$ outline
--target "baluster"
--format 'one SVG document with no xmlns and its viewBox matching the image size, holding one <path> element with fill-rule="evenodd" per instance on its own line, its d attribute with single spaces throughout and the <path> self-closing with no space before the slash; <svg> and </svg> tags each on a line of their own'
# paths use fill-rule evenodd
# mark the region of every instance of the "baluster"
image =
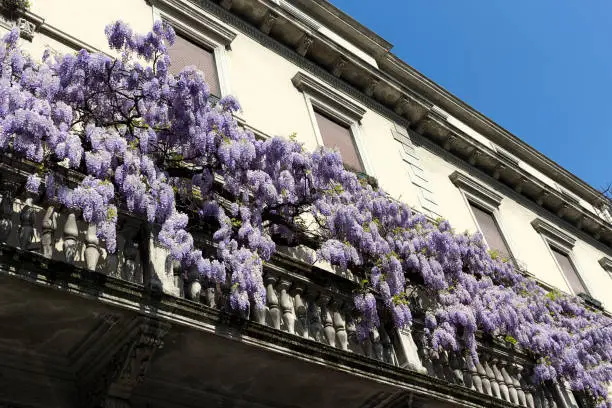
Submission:
<svg viewBox="0 0 612 408">
<path fill-rule="evenodd" d="M 533 392 L 535 408 L 546 408 L 546 401 L 544 397 L 544 393 L 541 384 L 539 387 L 535 388 L 534 392 Z"/>
<path fill-rule="evenodd" d="M 333 324 L 332 312 L 330 308 L 331 297 L 327 294 L 323 293 L 319 296 L 318 302 L 321 307 L 321 319 L 323 326 L 323 330 L 325 335 L 326 341 L 330 346 L 335 347 L 336 345 L 335 337 L 336 333 Z"/>
<path fill-rule="evenodd" d="M 323 325 L 321 321 L 321 308 L 317 301 L 316 302 L 317 293 L 312 292 L 308 292 L 308 316 L 309 336 L 310 338 L 322 343 L 324 342 L 324 334 Z"/>
<path fill-rule="evenodd" d="M 179 261 L 174 258 L 171 262 L 171 269 L 174 279 L 175 284 L 178 289 L 179 293 L 178 294 L 181 298 L 185 296 L 184 291 L 184 274 L 182 273 L 182 269 L 181 265 Z M 116 256 L 114 256 L 115 262 L 116 260 Z"/>
<path fill-rule="evenodd" d="M 438 352 L 438 363 L 442 373 L 442 378 L 451 383 L 453 383 L 454 379 L 454 374 L 450 368 L 450 363 L 448 358 L 448 354 L 445 350 Z"/>
<path fill-rule="evenodd" d="M 335 331 L 335 336 L 337 341 L 338 347 L 342 350 L 348 350 L 348 335 L 346 330 L 345 319 L 343 315 L 343 303 L 339 300 L 333 302 L 332 306 L 333 312 L 332 320 Z"/>
<path fill-rule="evenodd" d="M 63 238 L 64 244 L 63 246 L 65 261 L 69 263 L 74 263 L 76 258 L 77 250 L 78 227 L 77 225 L 75 213 L 71 212 L 68 215 L 68 216 L 64 225 L 63 234 Z"/>
<path fill-rule="evenodd" d="M 485 393 L 484 389 L 483 378 L 480 372 L 479 365 L 481 369 L 482 367 L 480 363 L 481 362 L 479 362 L 472 365 L 468 365 L 468 368 L 471 374 L 471 377 L 474 389 L 475 389 L 480 393 Z"/>
<path fill-rule="evenodd" d="M 529 408 L 536 408 L 536 406 L 534 396 L 535 387 L 531 384 L 526 382 L 526 380 L 524 374 L 524 370 L 521 374 L 521 380 L 520 380 L 525 396 L 526 406 Z"/>
<path fill-rule="evenodd" d="M 294 297 L 294 308 L 296 313 L 297 319 L 298 331 L 301 336 L 305 338 L 308 338 L 307 308 L 302 297 L 304 290 L 302 287 L 294 285 L 292 292 Z"/>
<path fill-rule="evenodd" d="M 463 364 L 461 367 L 463 378 L 463 382 L 466 387 L 475 390 L 475 385 L 473 381 L 473 377 L 471 367 L 474 366 L 470 355 L 468 355 L 459 360 L 463 362 Z"/>
<path fill-rule="evenodd" d="M 426 371 L 430 376 L 435 376 L 435 372 L 433 362 L 431 358 L 432 352 L 431 348 L 427 344 L 422 332 L 418 332 L 420 333 L 415 337 L 413 334 L 413 340 L 415 341 L 417 353 L 418 357 Z"/>
<path fill-rule="evenodd" d="M 496 398 L 504 399 L 505 401 L 509 401 L 508 394 L 508 390 L 503 377 L 498 366 L 499 362 L 499 358 L 493 357 L 486 363 L 487 369 L 487 373 L 491 381 L 491 386 L 493 394 Z"/>
<path fill-rule="evenodd" d="M 514 404 L 518 404 L 518 396 L 514 387 L 514 382 L 513 384 L 512 379 L 508 373 L 507 366 L 509 365 L 505 362 L 500 360 L 500 369 L 508 394 L 506 401 L 510 401 Z M 502 392 L 503 394 L 503 389 Z"/>
<path fill-rule="evenodd" d="M 553 395 L 556 395 L 557 405 L 561 408 L 569 408 L 576 404 L 575 400 L 572 395 L 570 397 L 571 392 L 563 385 L 555 381 L 553 388 Z"/>
<path fill-rule="evenodd" d="M 383 361 L 383 347 L 381 343 L 381 337 L 378 329 L 375 327 L 370 330 L 370 339 L 372 346 L 372 351 L 373 355 L 372 357 L 380 361 Z"/>
<path fill-rule="evenodd" d="M 186 295 L 187 299 L 199 302 L 202 290 L 202 286 L 199 280 L 199 276 L 196 265 L 189 266 L 187 277 L 187 288 Z"/>
<path fill-rule="evenodd" d="M 528 406 L 527 394 L 523 386 L 522 379 L 524 367 L 520 364 L 516 364 L 512 366 L 513 370 L 513 379 L 517 393 L 520 406 Z"/>
<path fill-rule="evenodd" d="M 482 384 L 483 393 L 492 396 L 493 394 L 490 380 L 485 367 L 483 364 L 486 364 L 486 358 L 484 354 L 481 357 L 481 362 L 476 365 L 477 371 L 480 377 Z"/>
<path fill-rule="evenodd" d="M 44 217 L 43 215 L 41 230 L 42 230 L 41 237 L 41 244 L 43 255 L 46 258 L 51 259 L 53 255 L 54 243 L 54 234 L 56 227 L 56 215 L 55 210 L 53 206 L 49 206 L 46 211 Z"/>
<path fill-rule="evenodd" d="M 465 385 L 463 377 L 462 366 L 463 360 L 460 354 L 456 352 L 449 352 L 449 363 L 452 371 L 454 375 L 453 379 L 456 384 Z"/>
<path fill-rule="evenodd" d="M 201 299 L 203 299 L 205 305 L 213 308 L 217 308 L 216 299 L 216 283 L 206 279 L 205 282 L 203 294 L 201 294 Z M 265 319 L 265 313 L 264 316 Z"/>
<path fill-rule="evenodd" d="M 546 388 L 546 393 L 545 391 L 547 404 L 549 408 L 557 408 L 557 405 L 552 392 L 551 391 L 547 386 Z"/>
<path fill-rule="evenodd" d="M 266 301 L 269 311 L 270 318 L 271 322 L 271 326 L 276 329 L 280 330 L 281 324 L 281 312 L 279 308 L 279 300 L 275 290 L 274 286 L 277 281 L 277 277 L 271 274 L 267 274 L 264 282 L 266 286 Z"/>
<path fill-rule="evenodd" d="M 121 273 L 122 279 L 135 283 L 142 283 L 142 279 L 140 275 L 137 270 L 136 258 L 138 253 L 138 243 L 131 239 L 126 238 L 124 247 L 123 252 L 123 262 L 122 269 Z M 191 291 L 189 291 L 191 295 Z"/>
<path fill-rule="evenodd" d="M 295 333 L 295 323 L 296 319 L 293 302 L 291 297 L 288 291 L 291 286 L 291 281 L 281 278 L 278 285 L 280 293 L 280 305 L 282 312 L 282 316 L 284 325 L 288 333 L 293 334 Z"/>
<path fill-rule="evenodd" d="M 511 402 L 509 383 L 509 377 L 505 369 L 505 362 L 500 360 L 496 360 L 495 369 L 497 378 L 500 385 L 500 391 L 503 399 L 507 401 Z"/>
<path fill-rule="evenodd" d="M 86 244 L 85 253 L 85 259 L 87 270 L 95 271 L 100 256 L 99 247 L 99 242 L 98 238 L 96 234 L 96 227 L 94 224 L 90 224 L 87 229 L 85 240 Z"/>
<path fill-rule="evenodd" d="M 139 246 L 138 239 L 139 226 L 131 219 L 125 218 L 121 220 L 122 225 L 121 233 L 124 243 L 122 255 L 123 255 L 123 261 L 121 269 L 121 278 L 128 281 L 138 284 L 142 284 L 143 282 L 142 272 L 138 266 L 136 261 Z"/>
<path fill-rule="evenodd" d="M 4 190 L 2 193 L 2 201 L 0 205 L 0 241 L 6 242 L 12 230 L 13 226 L 12 216 L 13 210 L 13 204 L 12 195 L 10 191 Z"/>
<path fill-rule="evenodd" d="M 381 343 L 383 350 L 383 361 L 389 364 L 394 364 L 394 354 L 393 345 L 389 336 L 382 324 L 379 328 L 381 339 Z"/>
<path fill-rule="evenodd" d="M 347 334 L 349 349 L 351 351 L 358 354 L 363 355 L 364 353 L 363 347 L 359 341 L 357 334 L 356 325 L 354 320 L 347 311 L 346 330 Z"/>
<path fill-rule="evenodd" d="M 20 213 L 20 225 L 18 231 L 19 244 L 21 249 L 28 250 L 33 237 L 34 231 L 35 214 L 35 210 L 32 204 L 32 198 L 28 197 Z"/>
<path fill-rule="evenodd" d="M 440 379 L 446 379 L 446 374 L 444 370 L 443 364 L 441 360 L 441 355 L 442 351 L 437 351 L 433 349 L 428 349 L 431 363 L 433 368 L 434 376 Z"/>
</svg>

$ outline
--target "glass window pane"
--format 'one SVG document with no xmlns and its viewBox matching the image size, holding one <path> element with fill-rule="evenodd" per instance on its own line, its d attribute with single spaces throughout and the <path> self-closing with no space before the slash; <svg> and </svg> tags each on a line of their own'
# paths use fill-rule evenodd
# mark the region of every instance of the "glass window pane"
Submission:
<svg viewBox="0 0 612 408">
<path fill-rule="evenodd" d="M 204 73 L 206 82 L 209 86 L 211 94 L 218 97 L 220 96 L 220 90 L 215 60 L 213 52 L 203 48 L 184 38 L 177 35 L 175 43 L 168 49 L 168 53 L 171 59 L 171 65 L 169 70 L 171 74 L 175 75 L 179 72 L 186 66 L 193 65 Z"/>
<path fill-rule="evenodd" d="M 585 288 L 577 272 L 568 256 L 551 246 L 551 249 L 562 271 L 569 283 L 570 287 L 575 294 L 582 293 L 588 293 Z"/>
<path fill-rule="evenodd" d="M 349 127 L 341 125 L 321 114 L 315 111 L 315 115 L 319 129 L 324 145 L 331 148 L 337 148 L 342 156 L 344 163 L 357 171 L 363 172 L 363 167 L 357 152 L 351 132 Z"/>
<path fill-rule="evenodd" d="M 500 230 L 492 214 L 470 203 L 471 208 L 477 222 L 478 226 L 486 241 L 490 249 L 495 250 L 499 253 L 499 255 L 506 258 L 510 258 L 510 253 L 504 240 Z"/>
</svg>

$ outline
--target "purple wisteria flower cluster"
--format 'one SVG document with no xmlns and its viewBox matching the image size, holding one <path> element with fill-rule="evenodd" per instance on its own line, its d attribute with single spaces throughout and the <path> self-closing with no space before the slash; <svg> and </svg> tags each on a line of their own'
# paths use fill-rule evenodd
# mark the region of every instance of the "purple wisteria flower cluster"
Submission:
<svg viewBox="0 0 612 408">
<path fill-rule="evenodd" d="M 430 299 L 424 316 L 426 341 L 434 349 L 463 351 L 474 364 L 478 361 L 476 333 L 511 339 L 539 359 L 534 371 L 534 381 L 566 380 L 576 390 L 587 390 L 604 406 L 608 405 L 606 385 L 612 378 L 612 320 L 580 303 L 576 298 L 554 292 L 548 293 L 516 271 L 511 264 L 490 255 L 479 235 L 456 234 L 447 221 L 432 222 L 345 169 L 339 153 L 324 149 L 307 153 L 296 140 L 279 138 L 260 140 L 237 124 L 232 114 L 240 108 L 230 96 L 213 105 L 203 74 L 188 66 L 175 76 L 170 75 L 167 47 L 176 38 L 172 28 L 158 21 L 147 35 L 136 34 L 122 21 L 108 25 L 106 32 L 110 46 L 121 53 L 120 59 L 81 50 L 76 54 L 44 54 L 41 64 L 29 59 L 18 47 L 19 32 L 12 30 L 0 45 L 0 149 L 40 164 L 41 172 L 28 178 L 25 188 L 37 194 L 43 189 L 48 197 L 82 213 L 84 220 L 97 226 L 97 233 L 110 253 L 116 250 L 116 223 L 120 208 L 135 213 L 160 226 L 159 239 L 186 272 L 230 288 L 230 304 L 234 309 L 261 308 L 265 302 L 262 265 L 276 252 L 275 236 L 305 236 L 316 248 L 317 258 L 360 275 L 363 284 L 355 297 L 359 335 L 364 338 L 380 323 L 381 312 L 390 314 L 397 327 L 407 327 L 412 323 L 411 292 L 415 285 L 425 289 Z M 191 223 L 213 225 L 216 254 L 203 254 L 188 231 Z M 86 175 L 77 186 L 71 186 L 63 177 L 65 167 Z"/>
</svg>

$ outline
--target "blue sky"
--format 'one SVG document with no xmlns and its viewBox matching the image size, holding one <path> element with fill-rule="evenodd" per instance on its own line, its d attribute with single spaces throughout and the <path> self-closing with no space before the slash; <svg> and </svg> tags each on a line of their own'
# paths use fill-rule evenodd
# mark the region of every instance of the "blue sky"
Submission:
<svg viewBox="0 0 612 408">
<path fill-rule="evenodd" d="M 393 52 L 409 64 L 549 157 L 598 189 L 612 182 L 609 161 L 612 151 L 612 0 L 423 0 L 419 1 L 399 0 L 372 1 L 360 0 L 331 0 L 334 4 L 393 44 Z"/>
</svg>

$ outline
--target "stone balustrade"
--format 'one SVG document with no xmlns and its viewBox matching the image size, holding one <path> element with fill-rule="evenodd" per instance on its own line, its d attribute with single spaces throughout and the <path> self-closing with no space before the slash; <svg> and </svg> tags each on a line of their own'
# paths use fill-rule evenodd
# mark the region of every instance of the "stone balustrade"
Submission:
<svg viewBox="0 0 612 408">
<path fill-rule="evenodd" d="M 422 340 L 422 329 L 417 321 L 411 331 L 393 329 L 389 318 L 379 328 L 371 331 L 367 339 L 360 341 L 357 336 L 352 291 L 357 287 L 353 276 L 314 267 L 281 251 L 271 263 L 265 265 L 263 278 L 266 291 L 264 308 L 252 306 L 240 316 L 250 321 L 276 329 L 306 341 L 314 341 L 342 352 L 355 353 L 402 370 L 416 371 L 506 402 L 512 406 L 535 408 L 568 408 L 577 405 L 571 394 L 558 385 L 533 386 L 530 379 L 533 363 L 526 355 L 510 346 L 483 342 L 479 350 L 480 363 L 475 366 L 468 364 L 462 354 L 429 349 Z M 228 287 L 200 279 L 191 271 L 182 271 L 179 265 L 171 260 L 168 251 L 157 243 L 151 230 L 144 221 L 126 214 L 119 214 L 116 254 L 110 254 L 96 236 L 96 226 L 86 224 L 76 212 L 9 189 L 3 184 L 0 188 L 0 243 L 27 251 L 36 252 L 46 258 L 66 263 L 138 285 L 148 285 L 170 295 L 186 298 L 212 308 L 229 311 Z"/>
</svg>

